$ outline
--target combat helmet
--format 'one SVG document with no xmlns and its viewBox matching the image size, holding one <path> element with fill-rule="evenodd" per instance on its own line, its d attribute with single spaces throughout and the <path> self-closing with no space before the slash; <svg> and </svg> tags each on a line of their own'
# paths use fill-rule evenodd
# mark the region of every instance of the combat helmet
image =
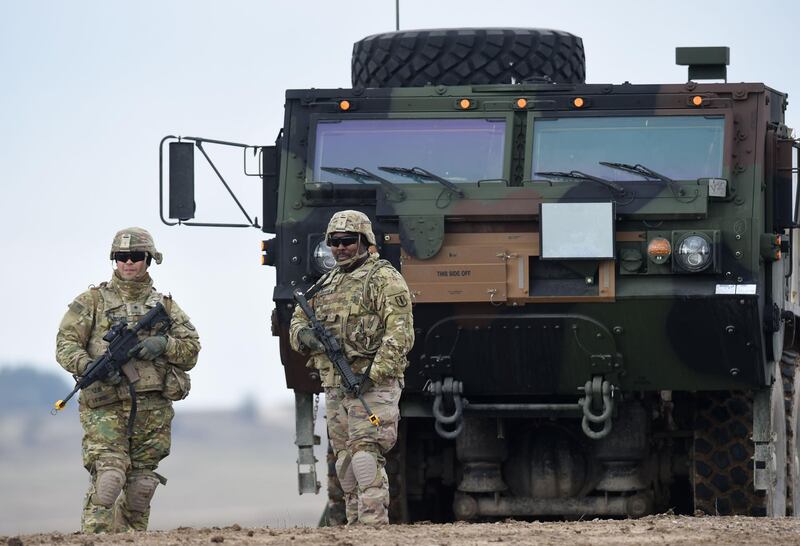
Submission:
<svg viewBox="0 0 800 546">
<path fill-rule="evenodd" d="M 355 210 L 344 210 L 334 214 L 329 222 L 326 232 L 326 237 L 336 232 L 347 232 L 363 234 L 370 245 L 376 245 L 376 239 L 372 229 L 372 224 L 366 214 Z"/>
<path fill-rule="evenodd" d="M 153 257 L 157 264 L 162 263 L 163 256 L 155 247 L 152 235 L 145 229 L 138 227 L 131 227 L 120 230 L 116 233 L 112 242 L 110 254 L 110 259 L 114 260 L 114 252 L 146 251 Z"/>
</svg>

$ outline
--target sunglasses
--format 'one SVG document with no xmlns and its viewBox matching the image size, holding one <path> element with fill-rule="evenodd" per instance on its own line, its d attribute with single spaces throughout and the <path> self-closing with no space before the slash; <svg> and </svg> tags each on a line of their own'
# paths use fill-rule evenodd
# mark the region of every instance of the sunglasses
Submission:
<svg viewBox="0 0 800 546">
<path fill-rule="evenodd" d="M 114 257 L 115 261 L 126 263 L 129 260 L 135 263 L 145 260 L 147 256 L 147 252 L 143 251 L 135 251 L 131 252 L 115 252 Z"/>
<path fill-rule="evenodd" d="M 329 247 L 348 246 L 355 244 L 359 239 L 359 235 L 347 235 L 349 236 L 337 237 L 328 237 L 327 244 Z"/>
</svg>

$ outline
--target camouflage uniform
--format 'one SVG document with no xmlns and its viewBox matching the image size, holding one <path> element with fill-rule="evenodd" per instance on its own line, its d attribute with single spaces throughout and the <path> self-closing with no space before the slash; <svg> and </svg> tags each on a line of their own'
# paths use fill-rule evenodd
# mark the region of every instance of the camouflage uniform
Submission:
<svg viewBox="0 0 800 546">
<path fill-rule="evenodd" d="M 131 405 L 128 380 L 122 375 L 121 381 L 100 381 L 81 391 L 79 400 L 80 420 L 83 427 L 83 463 L 91 476 L 91 484 L 85 498 L 82 517 L 82 531 L 88 533 L 145 530 L 148 522 L 150 503 L 158 483 L 167 481 L 154 472 L 161 460 L 169 454 L 171 438 L 172 400 L 184 399 L 190 386 L 187 372 L 195 365 L 200 347 L 198 336 L 188 317 L 171 298 L 156 291 L 148 274 L 133 280 L 124 280 L 115 269 L 112 279 L 82 293 L 71 303 L 60 324 L 57 336 L 56 359 L 67 371 L 77 376 L 84 372 L 88 364 L 103 353 L 108 345 L 102 338 L 113 323 L 123 320 L 132 325 L 159 302 L 163 304 L 172 321 L 166 332 L 166 343 L 163 353 L 153 359 L 130 359 L 141 378 L 136 383 L 137 412 L 131 438 L 126 437 Z M 139 227 L 119 231 L 112 245 L 112 254 L 120 249 L 133 251 L 144 250 L 160 264 L 162 257 L 154 248 L 150 234 Z M 160 332 L 146 331 L 139 334 L 143 339 Z"/>
<path fill-rule="evenodd" d="M 361 403 L 357 398 L 344 394 L 340 387 L 340 377 L 325 354 L 309 350 L 298 337 L 299 332 L 310 324 L 299 306 L 295 309 L 290 328 L 290 341 L 294 349 L 310 356 L 307 366 L 319 369 L 326 396 L 326 411 L 330 441 L 336 456 L 336 472 L 344 492 L 348 523 L 377 524 L 388 523 L 389 490 L 384 455 L 396 444 L 399 415 L 399 401 L 403 384 L 403 374 L 407 364 L 406 355 L 414 343 L 413 320 L 409 290 L 402 276 L 391 264 L 372 252 L 356 269 L 346 272 L 340 265 L 320 280 L 310 303 L 317 317 L 339 339 L 354 372 L 358 374 L 369 372 L 371 384 L 364 396 L 371 409 L 381 420 L 380 428 L 371 424 Z M 364 234 L 371 245 L 376 243 L 367 216 L 355 211 L 344 211 L 333 215 L 327 233 L 347 232 Z"/>
</svg>

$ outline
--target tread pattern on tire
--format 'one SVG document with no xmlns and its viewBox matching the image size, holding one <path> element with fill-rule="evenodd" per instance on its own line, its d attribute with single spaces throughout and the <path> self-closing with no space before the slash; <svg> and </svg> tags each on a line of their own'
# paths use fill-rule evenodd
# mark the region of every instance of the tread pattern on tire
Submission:
<svg viewBox="0 0 800 546">
<path fill-rule="evenodd" d="M 800 357 L 796 351 L 790 350 L 784 350 L 780 363 L 786 413 L 787 469 L 787 516 L 800 516 L 795 509 L 795 494 L 800 494 L 799 488 L 794 484 L 800 484 L 800 470 L 797 459 L 796 444 L 797 425 L 795 421 L 799 418 L 795 413 L 799 408 L 794 399 L 800 395 L 800 376 L 797 372 Z"/>
<path fill-rule="evenodd" d="M 409 87 L 429 85 L 456 85 L 510 83 L 545 78 L 557 83 L 583 83 L 585 79 L 585 57 L 581 38 L 566 32 L 544 29 L 486 29 L 464 28 L 460 29 L 437 29 L 386 33 L 369 36 L 355 43 L 353 48 L 351 77 L 353 87 Z"/>
<path fill-rule="evenodd" d="M 754 446 L 752 441 L 753 405 L 752 394 L 743 392 L 710 392 L 698 395 L 695 420 L 692 476 L 693 480 L 695 510 L 710 515 L 732 515 L 765 516 L 767 511 L 767 492 L 753 490 L 753 466 Z"/>
</svg>

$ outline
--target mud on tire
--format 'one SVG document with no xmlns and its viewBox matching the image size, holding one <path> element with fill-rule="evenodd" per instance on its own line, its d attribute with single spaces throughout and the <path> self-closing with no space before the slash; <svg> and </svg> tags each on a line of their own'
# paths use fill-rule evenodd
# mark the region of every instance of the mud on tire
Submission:
<svg viewBox="0 0 800 546">
<path fill-rule="evenodd" d="M 797 352 L 793 350 L 784 350 L 780 363 L 786 413 L 787 472 L 787 516 L 800 517 L 800 462 L 798 458 L 800 454 L 800 436 L 798 428 L 800 427 L 800 374 L 797 369 L 799 357 Z"/>
<path fill-rule="evenodd" d="M 353 49 L 351 74 L 353 87 L 409 87 L 429 85 L 451 85 L 511 83 L 537 79 L 559 83 L 583 83 L 585 79 L 585 63 L 582 39 L 563 31 L 540 29 L 465 29 L 438 29 L 393 32 L 373 35 L 356 42 Z"/>
<path fill-rule="evenodd" d="M 742 515 L 780 517 L 786 514 L 786 458 L 785 413 L 782 383 L 775 369 L 776 379 L 769 392 L 769 429 L 766 434 L 774 443 L 774 460 L 765 462 L 774 474 L 775 483 L 768 487 L 768 491 L 756 491 L 754 485 L 754 458 L 753 425 L 754 397 L 752 392 L 721 392 L 699 393 L 696 400 L 691 476 L 694 495 L 695 510 L 711 515 Z"/>
<path fill-rule="evenodd" d="M 755 492 L 753 482 L 753 464 L 754 446 L 752 441 L 753 401 L 751 393 L 736 392 L 699 393 L 696 408 L 692 473 L 695 504 L 695 509 L 709 515 L 743 515 L 766 516 L 766 492 Z"/>
</svg>

